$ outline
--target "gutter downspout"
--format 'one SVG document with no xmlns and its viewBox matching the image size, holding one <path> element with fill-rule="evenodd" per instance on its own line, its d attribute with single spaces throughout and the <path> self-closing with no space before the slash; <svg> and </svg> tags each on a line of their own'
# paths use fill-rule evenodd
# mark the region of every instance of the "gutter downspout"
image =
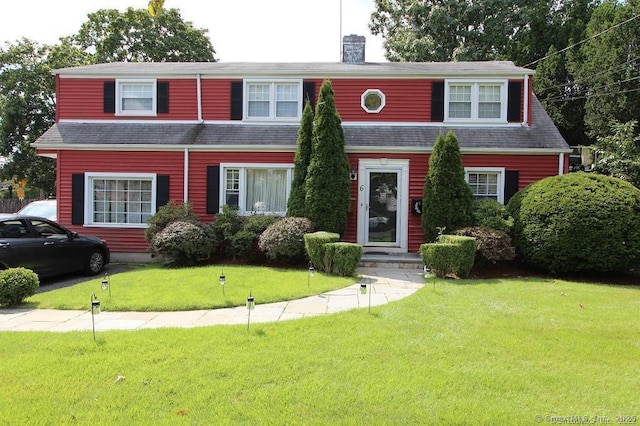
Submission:
<svg viewBox="0 0 640 426">
<path fill-rule="evenodd" d="M 565 155 L 564 153 L 560 153 L 559 156 L 559 164 L 558 175 L 564 175 L 564 169 Z"/>
<path fill-rule="evenodd" d="M 189 200 L 188 194 L 189 186 L 189 149 L 185 147 L 184 152 L 184 174 L 183 179 L 184 183 L 183 192 L 183 203 L 187 203 Z"/>
<path fill-rule="evenodd" d="M 201 125 L 203 122 L 202 105 L 201 78 L 201 74 L 197 74 L 196 76 L 197 88 L 197 107 L 198 121 Z"/>
<path fill-rule="evenodd" d="M 523 111 L 524 109 L 523 118 L 523 125 L 525 126 L 529 126 L 529 92 L 530 80 L 529 75 L 525 75 L 524 78 L 524 94 Z"/>
</svg>

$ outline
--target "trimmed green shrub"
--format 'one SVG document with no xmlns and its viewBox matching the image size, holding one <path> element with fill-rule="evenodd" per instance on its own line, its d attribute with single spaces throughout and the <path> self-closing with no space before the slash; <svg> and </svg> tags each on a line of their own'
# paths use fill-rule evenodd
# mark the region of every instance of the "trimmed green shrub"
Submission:
<svg viewBox="0 0 640 426">
<path fill-rule="evenodd" d="M 579 271 L 625 271 L 640 264 L 640 190 L 632 185 L 619 179 L 591 173 L 578 172 L 560 176 L 549 177 L 530 185 L 512 197 L 507 207 L 514 220 L 513 234 L 518 254 L 524 262 L 554 273 L 563 273 Z"/>
<path fill-rule="evenodd" d="M 170 224 L 157 234 L 152 241 L 150 249 L 153 253 L 161 255 L 171 260 L 175 266 L 194 265 L 210 257 L 214 241 L 214 237 L 209 227 L 204 225 L 181 221 L 177 221 Z"/>
<path fill-rule="evenodd" d="M 420 245 L 420 250 L 423 262 L 437 277 L 442 278 L 456 274 L 455 260 L 461 252 L 459 245 L 450 243 L 428 243 Z"/>
<path fill-rule="evenodd" d="M 328 243 L 338 242 L 340 238 L 340 234 L 323 231 L 313 232 L 315 233 L 304 234 L 304 242 L 305 250 L 309 259 L 314 266 L 326 272 L 330 273 L 331 271 L 330 265 L 326 268 L 324 263 L 325 245 Z"/>
<path fill-rule="evenodd" d="M 305 99 L 305 104 L 300 124 L 297 135 L 297 148 L 294 159 L 294 168 L 290 194 L 287 204 L 287 216 L 294 217 L 306 217 L 306 212 L 305 198 L 306 196 L 306 184 L 307 170 L 309 166 L 312 150 L 313 114 L 313 108 L 309 101 Z"/>
<path fill-rule="evenodd" d="M 474 200 L 473 209 L 474 222 L 476 226 L 490 228 L 501 231 L 506 233 L 510 233 L 513 226 L 513 218 L 509 213 L 506 206 L 495 200 L 491 199 L 484 199 L 475 201 Z"/>
<path fill-rule="evenodd" d="M 260 256 L 260 252 L 258 248 L 258 239 L 260 235 L 270 225 L 281 219 L 281 217 L 273 215 L 251 215 L 243 221 L 242 228 L 234 234 L 231 238 L 229 250 L 230 254 L 234 259 L 241 258 L 251 262 L 255 261 Z"/>
<path fill-rule="evenodd" d="M 214 243 L 213 250 L 216 255 L 220 257 L 232 257 L 233 255 L 231 248 L 233 236 L 243 228 L 243 220 L 238 213 L 238 207 L 231 207 L 226 204 L 222 206 L 222 212 L 217 214 L 215 220 L 209 225 L 213 233 L 214 239 Z"/>
<path fill-rule="evenodd" d="M 0 306 L 8 306 L 17 305 L 23 302 L 25 298 L 34 295 L 36 290 L 39 286 L 39 277 L 32 270 L 21 267 L 16 268 L 10 268 L 0 272 Z"/>
<path fill-rule="evenodd" d="M 308 218 L 300 218 L 284 217 L 271 225 L 259 236 L 258 245 L 261 251 L 265 253 L 268 259 L 273 261 L 285 263 L 296 263 L 301 262 L 304 258 L 304 235 L 313 231 L 313 224 Z"/>
<path fill-rule="evenodd" d="M 448 232 L 452 232 L 458 229 L 472 224 L 473 192 L 465 180 L 464 170 L 458 140 L 453 132 L 449 132 L 446 136 L 440 134 L 434 144 L 433 151 L 429 159 L 429 167 L 423 190 L 422 227 L 427 241 L 434 241 L 438 235 L 438 228 L 443 228 Z"/>
<path fill-rule="evenodd" d="M 328 258 L 331 265 L 331 273 L 342 276 L 354 276 L 360 263 L 362 252 L 362 248 L 359 244 L 343 242 L 325 243 L 325 258 Z"/>
<path fill-rule="evenodd" d="M 487 227 L 477 226 L 464 228 L 456 231 L 456 235 L 471 237 L 475 238 L 477 246 L 475 260 L 478 263 L 494 263 L 515 260 L 515 248 L 509 235 L 502 231 Z"/>
<path fill-rule="evenodd" d="M 171 223 L 180 220 L 184 222 L 196 223 L 200 222 L 198 218 L 193 211 L 190 203 L 179 204 L 171 200 L 169 203 L 159 208 L 157 212 L 148 220 L 149 226 L 145 231 L 145 239 L 148 243 L 152 241 L 156 234 L 162 230 Z"/>
<path fill-rule="evenodd" d="M 456 275 L 466 279 L 473 265 L 477 246 L 475 238 L 466 236 L 443 234 L 438 237 L 438 242 L 456 244 L 460 246 L 460 255 L 456 257 L 454 265 Z"/>
</svg>

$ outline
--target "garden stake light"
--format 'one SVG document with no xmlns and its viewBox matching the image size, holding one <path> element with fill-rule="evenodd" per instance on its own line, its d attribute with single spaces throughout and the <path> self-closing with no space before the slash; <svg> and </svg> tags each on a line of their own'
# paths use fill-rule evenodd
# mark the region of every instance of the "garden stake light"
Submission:
<svg viewBox="0 0 640 426">
<path fill-rule="evenodd" d="M 310 288 L 310 284 L 311 276 L 312 278 L 315 274 L 315 269 L 311 261 L 309 262 L 308 275 L 308 288 Z"/>
<path fill-rule="evenodd" d="M 250 319 L 251 311 L 254 309 L 255 305 L 255 301 L 251 291 L 250 294 L 247 299 L 246 305 L 248 312 L 248 318 L 247 329 L 249 332 L 250 323 Z"/>
<path fill-rule="evenodd" d="M 92 326 L 94 342 L 95 342 L 96 338 L 95 331 L 95 321 L 94 316 L 100 313 L 100 302 L 97 298 L 97 297 L 94 292 L 91 297 L 91 306 L 92 322 Z"/>
<path fill-rule="evenodd" d="M 222 287 L 223 294 L 223 298 L 225 298 L 226 300 L 225 291 L 226 277 L 225 277 L 223 269 L 222 268 L 221 274 L 219 277 L 219 283 Z"/>
<path fill-rule="evenodd" d="M 371 295 L 372 291 L 371 284 L 371 278 L 367 277 L 363 277 L 361 280 L 360 289 L 360 293 L 364 295 L 365 294 L 367 294 L 367 285 L 369 286 L 368 293 L 369 291 L 368 307 L 368 311 L 370 314 L 371 302 Z"/>
<path fill-rule="evenodd" d="M 109 290 L 109 296 L 111 300 L 111 293 L 110 280 L 107 272 L 105 275 L 101 283 L 101 286 L 102 290 Z"/>
<path fill-rule="evenodd" d="M 424 276 L 425 280 L 429 281 L 428 280 L 429 278 L 433 278 L 433 288 L 435 291 L 435 280 L 436 276 L 435 273 L 432 272 L 430 268 L 426 267 L 428 266 L 426 265 L 423 266 Z"/>
</svg>

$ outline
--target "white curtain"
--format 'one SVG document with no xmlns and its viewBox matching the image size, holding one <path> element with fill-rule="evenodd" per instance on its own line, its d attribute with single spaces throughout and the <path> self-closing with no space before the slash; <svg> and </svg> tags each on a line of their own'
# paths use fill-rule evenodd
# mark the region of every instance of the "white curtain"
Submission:
<svg viewBox="0 0 640 426">
<path fill-rule="evenodd" d="M 246 206 L 246 211 L 253 211 L 259 213 L 282 213 L 286 211 L 286 186 L 287 171 L 284 169 L 246 169 L 246 187 L 247 191 Z"/>
</svg>

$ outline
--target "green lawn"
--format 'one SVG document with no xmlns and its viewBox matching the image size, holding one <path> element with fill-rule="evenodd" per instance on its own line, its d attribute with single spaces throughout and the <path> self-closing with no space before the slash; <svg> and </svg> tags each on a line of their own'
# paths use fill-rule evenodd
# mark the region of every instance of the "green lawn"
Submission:
<svg viewBox="0 0 640 426">
<path fill-rule="evenodd" d="M 618 416 L 640 416 L 640 373 L 640 288 L 578 283 L 547 279 L 516 280 L 436 281 L 406 299 L 386 305 L 329 315 L 286 322 L 256 325 L 249 331 L 243 326 L 218 326 L 206 328 L 100 332 L 96 344 L 90 332 L 52 333 L 0 333 L 0 424 L 354 424 L 549 424 L 567 416 L 599 416 L 619 425 Z"/>
<path fill-rule="evenodd" d="M 281 269 L 269 267 L 238 265 L 211 266 L 173 269 L 163 267 L 159 265 L 148 265 L 143 267 L 110 276 L 111 296 L 101 288 L 102 276 L 86 282 L 63 288 L 34 295 L 26 300 L 26 307 L 37 308 L 68 309 L 85 309 L 89 306 L 91 295 L 95 293 L 101 301 L 101 308 L 106 311 L 175 311 L 218 308 L 244 305 L 250 292 L 259 296 L 260 303 L 268 303 L 299 298 L 345 287 L 358 281 L 355 277 L 339 277 L 317 273 L 310 278 L 307 269 Z M 227 281 L 224 288 L 219 284 L 219 277 L 223 272 Z"/>
</svg>

